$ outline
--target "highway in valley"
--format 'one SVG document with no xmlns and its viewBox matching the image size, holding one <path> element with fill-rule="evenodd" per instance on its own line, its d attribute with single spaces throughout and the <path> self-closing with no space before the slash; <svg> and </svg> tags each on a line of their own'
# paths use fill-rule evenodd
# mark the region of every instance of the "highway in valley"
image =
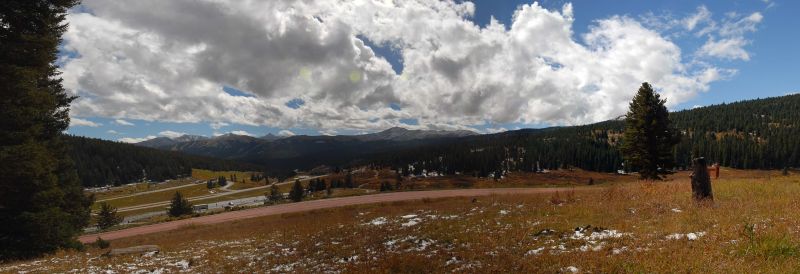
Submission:
<svg viewBox="0 0 800 274">
<path fill-rule="evenodd" d="M 222 213 L 218 214 L 136 227 L 114 231 L 84 235 L 78 238 L 82 243 L 89 243 L 94 241 L 99 237 L 108 240 L 118 239 L 140 235 L 174 230 L 189 225 L 203 225 L 214 224 L 244 219 L 266 216 L 346 206 L 400 201 L 417 200 L 428 198 L 462 197 L 483 196 L 498 194 L 530 194 L 553 193 L 566 190 L 563 188 L 492 188 L 490 189 L 468 189 L 398 192 L 374 194 L 368 195 L 332 198 L 276 205 Z M 587 190 L 591 188 L 579 188 L 575 191 Z"/>
<path fill-rule="evenodd" d="M 234 190 L 230 190 L 228 189 L 233 183 L 226 185 L 226 188 L 222 188 L 223 192 L 216 193 L 205 195 L 198 196 L 187 198 L 187 200 L 191 202 L 222 197 L 244 192 L 262 189 L 267 189 L 271 187 L 271 185 L 267 185 L 244 189 Z M 169 206 L 170 200 L 158 202 L 138 205 L 118 208 L 118 212 L 125 212 L 145 209 L 152 208 L 161 208 Z M 325 177 L 325 174 L 320 176 L 310 177 L 302 179 L 301 181 L 306 181 L 314 179 L 319 178 Z M 278 185 L 284 185 L 294 183 L 294 181 L 283 181 L 285 182 L 275 183 Z M 172 189 L 164 189 L 156 191 L 153 192 L 164 191 L 168 191 Z M 106 199 L 109 200 L 118 199 L 123 197 L 117 197 L 112 199 Z"/>
</svg>

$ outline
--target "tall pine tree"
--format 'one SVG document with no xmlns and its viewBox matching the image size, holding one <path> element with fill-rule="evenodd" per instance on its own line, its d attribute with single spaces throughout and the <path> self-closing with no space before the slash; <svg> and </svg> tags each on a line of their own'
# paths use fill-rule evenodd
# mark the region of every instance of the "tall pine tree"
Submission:
<svg viewBox="0 0 800 274">
<path fill-rule="evenodd" d="M 191 203 L 187 199 L 183 197 L 182 193 L 176 191 L 171 201 L 170 208 L 169 206 L 168 214 L 173 217 L 179 217 L 184 215 L 193 214 L 193 209 Z"/>
<path fill-rule="evenodd" d="M 630 108 L 625 118 L 625 128 L 621 150 L 627 167 L 639 172 L 641 179 L 650 180 L 659 180 L 673 168 L 674 163 L 673 148 L 679 141 L 671 124 L 668 111 L 664 104 L 666 100 L 660 99 L 659 95 L 652 89 L 651 85 L 644 82 L 630 104 Z"/>
<path fill-rule="evenodd" d="M 305 195 L 304 190 L 302 184 L 300 180 L 296 180 L 293 185 L 292 188 L 289 193 L 289 197 L 292 201 L 297 202 L 302 201 L 302 200 Z"/>
<path fill-rule="evenodd" d="M 89 221 L 91 198 L 84 196 L 75 170 L 62 136 L 69 124 L 69 104 L 74 98 L 65 91 L 55 63 L 61 36 L 68 26 L 64 23 L 66 11 L 77 4 L 77 0 L 0 0 L 0 129 L 0 204 L 0 247 L 0 260 L 31 257 L 54 251 L 59 248 L 80 246 L 75 237 Z"/>
</svg>

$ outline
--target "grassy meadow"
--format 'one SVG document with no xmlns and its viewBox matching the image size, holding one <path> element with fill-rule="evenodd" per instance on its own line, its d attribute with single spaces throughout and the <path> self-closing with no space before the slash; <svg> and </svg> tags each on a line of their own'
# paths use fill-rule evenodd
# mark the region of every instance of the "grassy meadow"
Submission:
<svg viewBox="0 0 800 274">
<path fill-rule="evenodd" d="M 160 254 L 108 257 L 100 256 L 105 250 L 91 248 L 84 252 L 63 251 L 39 260 L 0 265 L 0 272 L 30 271 L 34 273 L 106 271 L 131 272 L 142 270 L 184 271 L 212 273 L 222 272 L 271 273 L 286 272 L 409 273 L 450 272 L 494 273 L 520 272 L 537 273 L 641 273 L 661 272 L 727 273 L 734 272 L 789 273 L 800 269 L 800 175 L 781 176 L 779 172 L 723 170 L 723 178 L 713 181 L 715 202 L 699 205 L 690 199 L 690 185 L 687 173 L 677 173 L 664 182 L 630 182 L 612 183 L 588 190 L 565 189 L 557 194 L 517 195 L 431 199 L 347 207 L 250 219 L 208 226 L 188 226 L 178 230 L 111 241 L 112 248 L 156 243 L 164 249 Z"/>
</svg>

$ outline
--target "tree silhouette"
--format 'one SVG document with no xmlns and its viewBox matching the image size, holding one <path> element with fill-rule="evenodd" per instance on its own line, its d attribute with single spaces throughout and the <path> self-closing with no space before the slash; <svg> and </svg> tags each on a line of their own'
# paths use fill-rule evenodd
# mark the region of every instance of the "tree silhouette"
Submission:
<svg viewBox="0 0 800 274">
<path fill-rule="evenodd" d="M 302 201 L 303 198 L 305 194 L 304 191 L 302 184 L 299 179 L 294 182 L 294 183 L 291 190 L 290 189 L 289 197 L 292 201 L 297 202 Z"/>
<path fill-rule="evenodd" d="M 179 217 L 185 215 L 192 214 L 192 206 L 187 199 L 186 200 L 180 192 L 175 192 L 175 193 L 171 201 L 170 207 L 168 211 L 169 215 L 173 217 Z"/>
<path fill-rule="evenodd" d="M 680 141 L 676 137 L 669 118 L 669 113 L 665 105 L 666 100 L 662 100 L 648 83 L 643 83 L 630 104 L 630 108 L 625 118 L 625 128 L 621 150 L 627 166 L 639 172 L 641 179 L 652 180 L 661 180 L 662 176 L 669 173 L 674 164 L 673 147 Z"/>
<path fill-rule="evenodd" d="M 101 203 L 101 208 L 98 214 L 97 227 L 100 229 L 107 229 L 116 225 L 120 223 L 123 219 L 122 217 L 117 215 L 117 209 L 109 204 L 105 202 Z"/>
<path fill-rule="evenodd" d="M 75 238 L 89 222 L 92 199 L 84 195 L 73 163 L 69 156 L 63 135 L 70 122 L 69 105 L 74 98 L 65 91 L 56 63 L 59 43 L 67 26 L 64 22 L 67 10 L 78 3 L 74 0 L 45 1 L 41 0 L 0 0 L 0 129 L 0 204 L 0 251 L 0 260 L 35 257 L 62 248 L 81 247 Z"/>
</svg>

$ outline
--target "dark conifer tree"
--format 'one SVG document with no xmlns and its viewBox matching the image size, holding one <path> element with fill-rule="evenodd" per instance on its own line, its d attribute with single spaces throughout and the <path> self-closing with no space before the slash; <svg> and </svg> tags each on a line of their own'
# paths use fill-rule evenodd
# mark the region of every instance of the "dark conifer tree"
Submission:
<svg viewBox="0 0 800 274">
<path fill-rule="evenodd" d="M 280 190 L 280 188 L 276 185 L 278 184 L 273 184 L 270 188 L 270 192 L 268 196 L 268 201 L 274 204 L 279 202 L 283 199 L 283 195 Z"/>
<path fill-rule="evenodd" d="M 400 190 L 402 187 L 403 176 L 401 171 L 399 168 L 396 172 L 396 175 L 395 190 Z"/>
<path fill-rule="evenodd" d="M 674 147 L 679 141 L 670 122 L 669 113 L 665 105 L 666 100 L 660 99 L 660 95 L 656 93 L 648 83 L 643 83 L 630 104 L 630 108 L 625 118 L 625 130 L 621 150 L 628 166 L 639 172 L 641 178 L 648 180 L 659 180 L 673 168 L 674 162 L 672 152 Z"/>
<path fill-rule="evenodd" d="M 104 202 L 100 204 L 102 205 L 98 214 L 97 227 L 102 230 L 103 229 L 107 229 L 114 226 L 118 224 L 122 221 L 122 217 L 117 215 L 117 209 L 109 204 Z"/>
<path fill-rule="evenodd" d="M 168 214 L 173 217 L 179 217 L 185 215 L 192 214 L 192 206 L 187 199 L 183 197 L 183 195 L 179 192 L 175 192 L 175 193 L 171 201 L 170 207 L 168 211 Z"/>
<path fill-rule="evenodd" d="M 59 248 L 81 247 L 75 238 L 89 222 L 91 199 L 83 194 L 73 163 L 68 156 L 68 149 L 64 141 L 63 132 L 69 125 L 69 104 L 74 98 L 65 91 L 55 63 L 61 36 L 68 26 L 64 22 L 67 10 L 79 2 L 74 0 L 0 0 L 0 130 L 0 196 L 0 261 L 17 258 L 28 258 L 55 251 Z"/>
<path fill-rule="evenodd" d="M 305 194 L 304 191 L 302 184 L 300 180 L 296 180 L 293 185 L 291 191 L 290 189 L 289 197 L 292 201 L 297 202 L 302 201 L 303 198 Z"/>
<path fill-rule="evenodd" d="M 345 188 L 354 188 L 355 186 L 355 184 L 352 172 L 348 172 L 345 178 Z"/>
<path fill-rule="evenodd" d="M 332 186 L 331 184 L 327 184 L 325 190 L 326 190 L 326 194 L 329 198 L 332 194 Z"/>
<path fill-rule="evenodd" d="M 313 193 L 317 191 L 316 187 L 316 183 L 315 180 L 309 180 L 307 185 L 306 188 L 306 192 L 309 193 Z"/>
</svg>

